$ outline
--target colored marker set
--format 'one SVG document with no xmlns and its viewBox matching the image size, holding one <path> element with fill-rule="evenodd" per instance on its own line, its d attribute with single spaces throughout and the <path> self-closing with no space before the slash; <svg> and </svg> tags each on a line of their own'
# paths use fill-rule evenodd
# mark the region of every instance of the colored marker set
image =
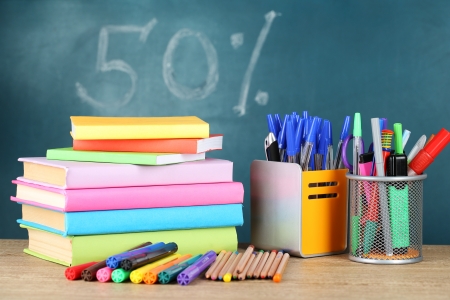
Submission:
<svg viewBox="0 0 450 300">
<path fill-rule="evenodd" d="M 154 244 L 148 242 L 131 249 L 126 252 L 114 255 L 101 262 L 92 262 L 67 268 L 64 274 L 68 280 L 82 279 L 86 281 L 112 282 L 119 283 L 129 280 L 133 283 L 139 284 L 143 282 L 147 284 L 153 284 L 157 282 L 165 284 L 176 280 L 181 285 L 187 285 L 200 275 L 206 268 L 214 262 L 217 256 L 214 251 L 210 251 L 203 255 L 200 254 L 194 257 L 190 254 L 181 255 L 176 253 L 178 247 L 176 243 L 165 243 L 161 242 Z"/>
<path fill-rule="evenodd" d="M 450 141 L 450 133 L 444 128 L 425 145 L 426 136 L 422 136 L 408 155 L 403 151 L 411 133 L 407 130 L 403 131 L 401 123 L 395 123 L 392 130 L 387 129 L 387 119 L 371 118 L 372 136 L 373 144 L 365 151 L 362 135 L 360 113 L 355 114 L 353 135 L 349 135 L 343 142 L 343 163 L 350 170 L 347 175 L 350 185 L 350 233 L 351 239 L 349 256 L 351 260 L 359 262 L 381 264 L 401 264 L 418 262 L 422 260 L 423 181 L 427 176 L 423 172 Z M 346 157 L 348 142 L 353 139 L 353 166 Z M 393 139 L 394 149 L 390 148 Z"/>
<path fill-rule="evenodd" d="M 342 130 L 336 158 L 333 159 L 332 125 L 330 121 L 316 116 L 315 117 L 309 116 L 308 112 L 304 110 L 302 118 L 295 111 L 290 115 L 286 114 L 282 122 L 279 114 L 271 115 L 267 115 L 267 120 L 269 129 L 269 133 L 265 140 L 265 147 L 266 159 L 269 161 L 296 163 L 300 165 L 303 171 L 324 170 L 331 170 L 344 168 L 341 162 L 341 148 L 342 140 L 347 137 L 348 133 L 349 117 L 346 117 Z"/>
<path fill-rule="evenodd" d="M 244 253 L 234 252 L 229 252 L 222 250 L 215 261 L 208 270 L 205 275 L 206 278 L 210 278 L 212 280 L 222 280 L 225 282 L 229 282 L 232 280 L 259 279 L 257 278 L 266 279 L 273 279 L 274 282 L 280 282 L 281 280 L 289 259 L 289 254 L 274 250 L 270 252 L 260 250 L 256 252 L 254 246 L 250 245 Z"/>
</svg>

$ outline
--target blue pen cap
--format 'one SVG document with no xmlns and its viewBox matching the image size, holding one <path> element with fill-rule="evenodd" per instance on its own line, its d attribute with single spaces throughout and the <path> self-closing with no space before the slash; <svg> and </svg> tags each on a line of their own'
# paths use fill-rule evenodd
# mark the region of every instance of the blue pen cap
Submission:
<svg viewBox="0 0 450 300">
<path fill-rule="evenodd" d="M 288 119 L 286 122 L 286 134 L 287 146 L 286 151 L 288 156 L 293 156 L 296 154 L 295 147 L 296 149 L 295 140 L 295 134 L 294 125 L 291 117 L 288 117 Z"/>
<path fill-rule="evenodd" d="M 267 117 L 267 121 L 269 132 L 272 132 L 275 136 L 276 137 L 278 136 L 279 130 L 277 130 L 276 123 L 271 114 L 268 114 Z"/>
<path fill-rule="evenodd" d="M 284 149 L 286 149 L 286 122 L 288 119 L 289 115 L 285 115 L 285 119 L 284 117 L 282 128 L 280 130 L 278 137 L 278 142 L 279 148 Z"/>
<path fill-rule="evenodd" d="M 350 124 L 350 116 L 346 116 L 344 122 L 341 133 L 340 138 L 340 140 L 343 140 L 348 136 Z"/>
<path fill-rule="evenodd" d="M 308 111 L 303 111 L 303 119 L 308 119 Z"/>
<path fill-rule="evenodd" d="M 381 127 L 381 130 L 386 129 L 388 129 L 388 122 L 387 118 L 381 118 L 383 121 L 383 127 Z"/>
<path fill-rule="evenodd" d="M 309 131 L 306 137 L 306 142 L 311 142 L 315 144 L 316 142 L 317 131 L 318 125 L 318 120 L 319 119 L 316 118 L 312 119 L 310 128 L 308 128 Z"/>
<path fill-rule="evenodd" d="M 294 132 L 295 132 L 298 125 L 298 121 L 296 117 L 297 116 L 295 112 L 291 114 L 290 119 L 294 126 Z"/>
<path fill-rule="evenodd" d="M 274 114 L 275 124 L 276 127 L 279 133 L 280 129 L 281 131 L 282 125 L 282 124 L 279 114 Z M 275 136 L 278 137 L 278 135 Z"/>
<path fill-rule="evenodd" d="M 324 125 L 322 128 L 320 135 L 320 137 L 318 151 L 319 154 L 326 155 L 328 147 L 327 136 L 328 138 L 328 132 L 327 132 L 329 128 L 327 125 L 328 120 L 326 120 L 324 121 Z"/>
<path fill-rule="evenodd" d="M 303 137 L 304 125 L 306 122 L 306 120 L 301 118 L 300 117 L 298 125 L 295 132 L 295 139 L 296 153 L 299 153 L 300 151 L 301 146 Z"/>
<path fill-rule="evenodd" d="M 316 138 L 317 144 L 318 145 L 321 132 L 322 128 L 322 118 L 316 116 L 316 117 L 313 118 L 317 118 L 319 120 L 318 123 L 317 131 L 316 135 L 317 139 Z"/>
<path fill-rule="evenodd" d="M 332 125 L 330 121 L 325 119 L 324 126 L 327 126 L 326 135 L 327 142 L 327 146 L 333 145 L 332 130 Z"/>
</svg>

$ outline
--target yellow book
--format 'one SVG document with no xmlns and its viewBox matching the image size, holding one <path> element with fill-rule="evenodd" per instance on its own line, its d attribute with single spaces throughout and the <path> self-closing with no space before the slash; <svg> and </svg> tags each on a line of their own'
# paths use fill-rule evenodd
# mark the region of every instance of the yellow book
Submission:
<svg viewBox="0 0 450 300">
<path fill-rule="evenodd" d="M 167 117 L 102 117 L 80 116 L 71 116 L 72 128 L 72 136 L 74 140 L 93 140 L 116 139 L 163 139 L 186 138 L 205 138 L 209 137 L 209 124 L 195 116 Z"/>
</svg>

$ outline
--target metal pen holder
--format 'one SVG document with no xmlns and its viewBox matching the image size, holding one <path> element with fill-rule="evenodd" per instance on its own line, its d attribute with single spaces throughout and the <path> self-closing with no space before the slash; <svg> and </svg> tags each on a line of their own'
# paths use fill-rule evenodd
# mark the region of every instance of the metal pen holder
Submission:
<svg viewBox="0 0 450 300">
<path fill-rule="evenodd" d="M 384 177 L 358 176 L 347 173 L 346 177 L 349 179 L 350 227 L 349 259 L 357 262 L 377 264 L 402 264 L 422 262 L 423 187 L 423 181 L 428 175 L 397 177 Z"/>
</svg>

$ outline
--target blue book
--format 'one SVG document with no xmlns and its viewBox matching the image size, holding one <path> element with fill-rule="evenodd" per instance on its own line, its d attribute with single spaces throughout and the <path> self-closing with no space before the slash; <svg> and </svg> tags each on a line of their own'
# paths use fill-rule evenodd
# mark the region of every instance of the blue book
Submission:
<svg viewBox="0 0 450 300">
<path fill-rule="evenodd" d="M 29 226 L 45 230 L 65 236 L 70 235 L 87 235 L 121 233 L 188 229 L 241 226 L 243 222 L 242 204 L 234 204 L 178 207 L 139 209 L 97 211 L 77 212 L 62 212 L 40 207 L 22 204 L 22 219 L 17 220 L 18 223 Z"/>
</svg>

